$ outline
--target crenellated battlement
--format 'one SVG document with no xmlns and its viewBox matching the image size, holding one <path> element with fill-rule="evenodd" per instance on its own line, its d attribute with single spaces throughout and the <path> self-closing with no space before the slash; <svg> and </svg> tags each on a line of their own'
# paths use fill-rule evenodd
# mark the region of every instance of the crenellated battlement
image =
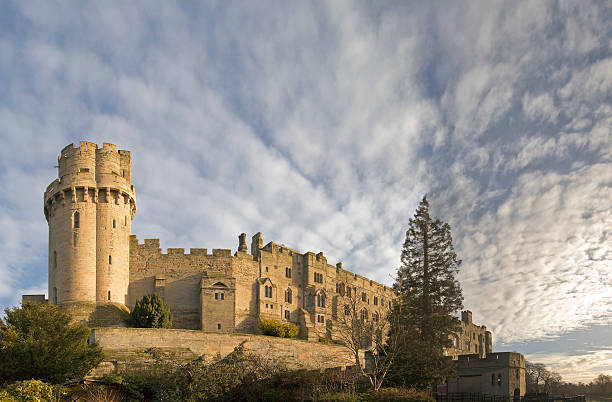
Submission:
<svg viewBox="0 0 612 402">
<path fill-rule="evenodd" d="M 133 252 L 143 255 L 174 256 L 186 256 L 184 257 L 195 256 L 222 257 L 232 257 L 230 249 L 212 249 L 212 253 L 209 253 L 207 248 L 190 248 L 189 253 L 185 253 L 185 248 L 167 248 L 166 253 L 163 253 L 160 244 L 160 239 L 156 238 L 150 239 L 144 239 L 144 243 L 140 243 L 136 235 L 130 235 L 130 247 Z"/>
</svg>

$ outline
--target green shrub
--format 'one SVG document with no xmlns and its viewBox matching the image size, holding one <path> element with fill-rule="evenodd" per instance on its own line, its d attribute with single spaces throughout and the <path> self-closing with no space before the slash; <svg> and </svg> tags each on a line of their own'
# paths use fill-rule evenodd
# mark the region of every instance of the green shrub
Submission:
<svg viewBox="0 0 612 402">
<path fill-rule="evenodd" d="M 131 316 L 132 326 L 140 328 L 171 328 L 172 324 L 172 314 L 169 307 L 158 294 L 150 294 L 144 296 L 141 300 L 137 301 L 135 306 L 130 315 Z"/>
<path fill-rule="evenodd" d="M 264 335 L 274 336 L 284 338 L 295 338 L 297 335 L 299 330 L 297 326 L 293 324 L 287 323 L 282 323 L 277 321 L 271 320 L 266 320 L 264 319 L 260 321 L 260 329 Z"/>
<path fill-rule="evenodd" d="M 48 401 L 52 399 L 53 387 L 39 380 L 27 380 L 25 381 L 19 381 L 11 384 L 2 391 L 0 391 L 0 401 L 5 402 L 13 401 L 20 402 L 37 402 Z"/>
<path fill-rule="evenodd" d="M 32 379 L 43 380 L 54 384 L 84 377 L 103 360 L 103 350 L 96 344 L 88 345 L 88 341 L 91 330 L 84 325 L 73 321 L 70 315 L 59 310 L 57 306 L 45 303 L 24 303 L 21 307 L 17 307 L 5 309 L 6 319 L 6 326 L 0 326 L 0 383 L 7 383 Z"/>
</svg>

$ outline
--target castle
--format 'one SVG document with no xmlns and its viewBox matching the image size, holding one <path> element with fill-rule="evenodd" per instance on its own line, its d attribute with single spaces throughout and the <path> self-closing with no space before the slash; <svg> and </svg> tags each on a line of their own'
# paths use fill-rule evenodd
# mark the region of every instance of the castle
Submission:
<svg viewBox="0 0 612 402">
<path fill-rule="evenodd" d="M 126 313 L 143 295 L 157 293 L 168 303 L 173 314 L 173 328 L 199 330 L 209 333 L 258 333 L 258 321 L 264 318 L 298 325 L 300 338 L 315 341 L 321 338 L 335 340 L 337 323 L 346 310 L 346 300 L 351 297 L 358 302 L 361 319 L 377 320 L 388 311 L 395 296 L 389 287 L 345 270 L 341 263 L 329 264 L 323 253 L 301 252 L 273 242 L 264 245 L 261 232 L 252 236 L 249 253 L 245 234 L 240 234 L 236 253 L 226 249 L 193 249 L 169 248 L 165 254 L 161 252 L 159 239 L 145 239 L 142 244 L 131 232 L 131 222 L 136 211 L 136 192 L 131 180 L 131 154 L 105 142 L 100 149 L 95 143 L 81 142 L 77 148 L 72 144 L 64 148 L 58 158 L 58 177 L 47 188 L 44 194 L 44 213 L 49 225 L 49 302 L 59 305 L 92 326 L 123 326 Z M 455 358 L 463 354 L 475 354 L 484 357 L 491 352 L 492 335 L 485 327 L 472 324 L 471 311 L 462 312 L 462 331 L 453 338 L 454 346 L 445 352 Z"/>
</svg>

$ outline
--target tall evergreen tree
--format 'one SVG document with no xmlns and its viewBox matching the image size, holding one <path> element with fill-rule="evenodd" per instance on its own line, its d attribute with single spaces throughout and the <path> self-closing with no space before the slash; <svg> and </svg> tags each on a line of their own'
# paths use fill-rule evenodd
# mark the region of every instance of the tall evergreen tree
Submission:
<svg viewBox="0 0 612 402">
<path fill-rule="evenodd" d="M 454 374 L 454 365 L 444 354 L 444 349 L 452 346 L 451 335 L 459 330 L 459 322 L 453 315 L 462 308 L 463 297 L 460 286 L 455 277 L 461 262 L 454 251 L 449 224 L 432 218 L 429 213 L 429 203 L 424 196 L 413 217 L 410 221 L 401 255 L 402 266 L 398 269 L 394 289 L 399 294 L 392 313 L 399 316 L 392 331 L 401 331 L 406 338 L 406 348 L 401 357 L 396 359 L 394 381 L 423 388 L 430 386 L 435 381 Z"/>
</svg>

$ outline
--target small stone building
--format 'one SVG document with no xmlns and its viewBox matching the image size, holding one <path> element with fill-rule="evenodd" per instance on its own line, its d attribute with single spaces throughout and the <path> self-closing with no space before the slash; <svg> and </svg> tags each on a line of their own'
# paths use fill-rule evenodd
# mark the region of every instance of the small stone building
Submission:
<svg viewBox="0 0 612 402">
<path fill-rule="evenodd" d="M 485 359 L 476 354 L 458 356 L 457 364 L 458 378 L 448 379 L 448 393 L 474 393 L 519 398 L 525 394 L 526 387 L 525 376 L 525 359 L 522 354 L 514 352 L 503 352 L 501 353 L 489 353 Z"/>
</svg>

